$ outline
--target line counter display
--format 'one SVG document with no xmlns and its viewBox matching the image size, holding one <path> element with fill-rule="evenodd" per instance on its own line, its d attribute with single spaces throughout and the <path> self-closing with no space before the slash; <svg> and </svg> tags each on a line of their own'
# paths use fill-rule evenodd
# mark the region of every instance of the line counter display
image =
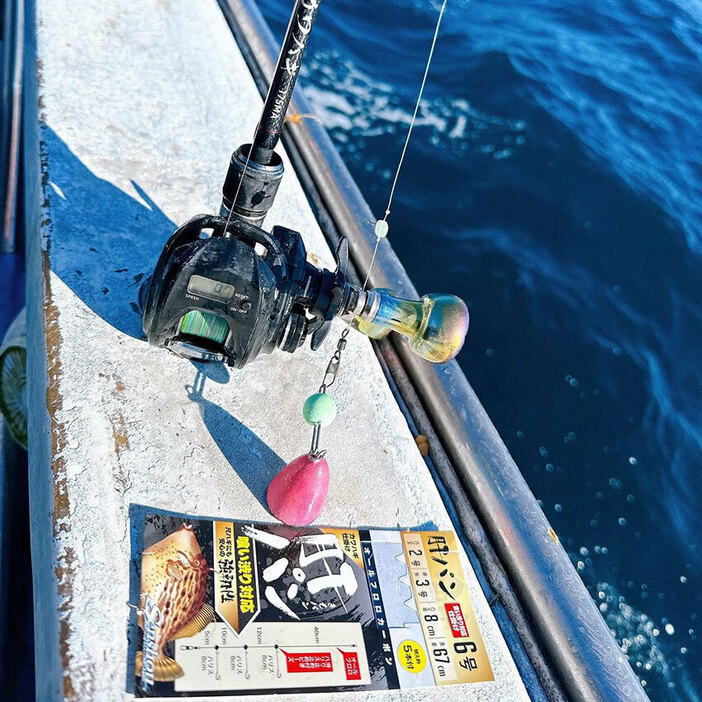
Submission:
<svg viewBox="0 0 702 702">
<path fill-rule="evenodd" d="M 135 665 L 134 694 L 138 697 L 228 695 L 245 693 L 399 689 L 492 681 L 493 673 L 468 593 L 453 532 L 409 532 L 339 528 L 300 528 L 230 521 L 217 521 L 151 514 L 144 518 L 141 558 L 135 565 L 133 591 L 140 594 L 135 616 L 136 633 L 129 654 Z"/>
</svg>

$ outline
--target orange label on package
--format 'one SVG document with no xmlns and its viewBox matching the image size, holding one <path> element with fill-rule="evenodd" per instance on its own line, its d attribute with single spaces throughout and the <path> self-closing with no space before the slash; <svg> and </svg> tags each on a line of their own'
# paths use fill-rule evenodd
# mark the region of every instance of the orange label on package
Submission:
<svg viewBox="0 0 702 702">
<path fill-rule="evenodd" d="M 327 534 L 332 534 L 336 536 L 340 546 L 350 559 L 363 569 L 363 559 L 361 553 L 361 540 L 358 530 L 352 529 L 338 529 L 325 527 L 320 530 Z"/>
<path fill-rule="evenodd" d="M 255 545 L 250 537 L 242 532 L 240 525 L 232 522 L 214 522 L 213 534 L 214 546 L 214 597 L 215 611 L 237 635 L 255 618 L 259 610 L 258 593 L 256 585 L 255 554 Z"/>
</svg>

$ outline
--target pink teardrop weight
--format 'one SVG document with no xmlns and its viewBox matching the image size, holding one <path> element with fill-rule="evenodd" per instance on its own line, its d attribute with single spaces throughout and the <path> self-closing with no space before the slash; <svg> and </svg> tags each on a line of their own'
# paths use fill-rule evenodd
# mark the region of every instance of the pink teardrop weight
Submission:
<svg viewBox="0 0 702 702">
<path fill-rule="evenodd" d="M 323 507 L 329 488 L 329 467 L 325 457 L 315 461 L 305 454 L 298 457 L 285 466 L 271 482 L 267 491 L 268 506 L 273 515 L 284 523 L 291 526 L 306 526 L 318 517 Z"/>
</svg>

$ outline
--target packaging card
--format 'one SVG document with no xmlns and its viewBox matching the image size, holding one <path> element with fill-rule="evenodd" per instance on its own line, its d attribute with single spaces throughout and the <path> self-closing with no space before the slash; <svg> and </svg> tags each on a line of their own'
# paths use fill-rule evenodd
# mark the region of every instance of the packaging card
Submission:
<svg viewBox="0 0 702 702">
<path fill-rule="evenodd" d="M 408 532 L 335 528 L 293 528 L 280 525 L 205 520 L 150 514 L 145 517 L 138 583 L 137 637 L 134 651 L 135 675 L 133 692 L 138 697 L 229 695 L 257 692 L 286 692 L 390 689 L 491 681 L 494 675 L 473 611 L 452 532 Z"/>
</svg>

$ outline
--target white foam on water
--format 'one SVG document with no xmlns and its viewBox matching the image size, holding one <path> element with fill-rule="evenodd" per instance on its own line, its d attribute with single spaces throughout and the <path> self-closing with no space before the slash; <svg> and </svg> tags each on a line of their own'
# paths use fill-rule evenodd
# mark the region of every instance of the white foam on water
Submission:
<svg viewBox="0 0 702 702">
<path fill-rule="evenodd" d="M 342 59 L 336 52 L 321 52 L 312 56 L 303 70 L 306 75 L 305 94 L 324 126 L 331 131 L 346 156 L 362 151 L 362 143 L 369 138 L 395 135 L 398 140 L 402 139 L 411 120 L 414 96 L 401 94 L 388 83 L 373 79 L 350 61 Z M 416 123 L 416 129 L 430 129 L 430 143 L 437 148 L 450 149 L 451 153 L 472 151 L 499 160 L 509 159 L 525 142 L 526 121 L 519 119 L 509 119 L 483 112 L 475 108 L 465 98 L 445 96 L 432 98 L 424 97 Z M 361 155 L 365 161 L 370 155 L 366 152 Z"/>
<path fill-rule="evenodd" d="M 689 682 L 676 657 L 681 642 L 670 639 L 675 633 L 675 626 L 663 618 L 663 626 L 659 625 L 647 614 L 628 603 L 615 586 L 605 582 L 599 582 L 593 595 L 604 618 L 641 681 L 644 689 L 662 680 L 672 696 L 670 699 L 682 699 L 673 692 L 677 687 L 676 678 L 680 685 L 681 691 L 688 692 Z M 690 635 L 692 640 L 695 634 L 691 630 Z"/>
</svg>

